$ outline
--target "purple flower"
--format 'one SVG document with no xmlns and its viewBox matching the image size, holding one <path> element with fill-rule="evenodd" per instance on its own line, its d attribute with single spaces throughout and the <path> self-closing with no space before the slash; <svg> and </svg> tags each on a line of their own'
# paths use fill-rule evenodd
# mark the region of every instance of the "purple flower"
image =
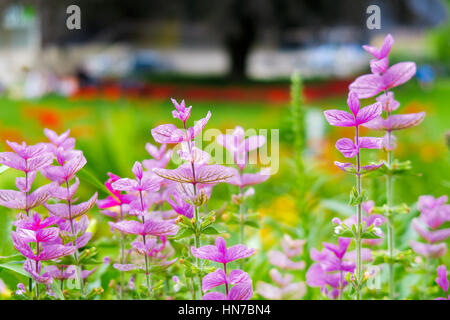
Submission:
<svg viewBox="0 0 450 320">
<path fill-rule="evenodd" d="M 254 253 L 254 249 L 251 249 L 241 244 L 233 246 L 227 249 L 225 240 L 221 237 L 217 237 L 215 242 L 215 246 L 209 245 L 198 248 L 191 247 L 191 251 L 194 257 L 209 260 L 223 264 L 223 270 L 219 269 L 206 275 L 202 281 L 202 290 L 205 292 L 213 288 L 221 285 L 225 285 L 226 293 L 212 292 L 205 294 L 202 299 L 205 300 L 249 300 L 253 294 L 252 281 L 247 273 L 241 270 L 234 270 L 227 274 L 227 263 L 248 257 Z M 234 285 L 231 289 L 228 286 Z"/>
<path fill-rule="evenodd" d="M 76 271 L 76 267 L 74 265 L 66 266 L 61 266 L 52 265 L 48 266 L 44 266 L 44 273 L 48 274 L 51 278 L 59 280 L 66 280 L 75 276 Z"/>
<path fill-rule="evenodd" d="M 113 183 L 121 179 L 120 177 L 112 173 L 108 173 L 110 178 L 105 182 L 106 189 L 112 194 L 106 198 L 97 201 L 97 205 L 100 209 L 104 209 L 114 207 L 120 206 L 125 204 L 129 204 L 132 201 L 133 197 L 129 195 L 123 193 L 119 190 L 117 190 L 112 187 L 112 183 Z"/>
<path fill-rule="evenodd" d="M 431 228 L 437 228 L 441 226 L 445 222 L 450 220 L 450 204 L 446 204 L 448 200 L 448 196 L 442 196 L 438 198 L 428 195 L 424 195 L 419 197 L 418 204 L 417 206 L 420 212 L 421 212 L 420 219 L 423 222 Z"/>
<path fill-rule="evenodd" d="M 431 231 L 424 227 L 419 223 L 418 219 L 413 219 L 412 222 L 412 226 L 417 233 L 423 238 L 429 242 L 432 243 L 444 241 L 448 238 L 450 237 L 450 228 L 435 230 L 436 231 Z"/>
<path fill-rule="evenodd" d="M 247 273 L 241 270 L 232 270 L 228 276 L 225 271 L 221 269 L 217 269 L 217 270 L 206 275 L 202 280 L 202 290 L 204 292 L 221 285 L 225 285 L 227 293 L 225 294 L 218 292 L 212 292 L 205 294 L 202 298 L 202 300 L 248 300 L 253 296 L 252 281 Z M 232 288 L 228 290 L 229 286 Z"/>
<path fill-rule="evenodd" d="M 166 200 L 172 208 L 177 214 L 183 215 L 190 219 L 194 218 L 194 206 L 188 203 L 182 199 L 178 192 L 175 192 L 172 194 L 173 200 L 169 198 Z"/>
<path fill-rule="evenodd" d="M 50 196 L 50 190 L 56 186 L 53 184 L 48 184 L 37 189 L 33 192 L 29 194 L 22 192 L 11 190 L 0 190 L 0 205 L 13 209 L 21 210 L 25 210 L 27 212 L 31 209 L 39 206 L 45 203 Z"/>
<path fill-rule="evenodd" d="M 413 219 L 412 226 L 417 233 L 429 243 L 424 243 L 413 241 L 409 242 L 412 248 L 418 254 L 428 257 L 437 258 L 445 254 L 447 250 L 447 245 L 444 241 L 450 237 L 450 228 L 438 229 L 443 223 L 450 220 L 450 205 L 446 204 L 448 199 L 447 196 L 443 196 L 437 199 L 431 196 L 426 195 L 419 198 L 417 207 L 421 213 L 418 219 Z"/>
<path fill-rule="evenodd" d="M 143 223 L 133 220 L 127 221 L 123 220 L 116 223 L 110 223 L 111 227 L 119 231 L 127 234 L 131 234 L 145 236 L 149 235 L 158 236 L 169 236 L 176 235 L 178 230 L 178 226 L 171 222 L 152 220 L 148 220 Z"/>
<path fill-rule="evenodd" d="M 337 167 L 343 171 L 348 173 L 357 174 L 357 169 L 355 165 L 351 163 L 344 163 L 336 161 L 334 163 Z M 378 164 L 373 164 L 362 166 L 360 168 L 360 172 L 359 174 L 365 174 L 375 170 L 379 168 L 383 165 L 383 162 L 382 162 Z"/>
<path fill-rule="evenodd" d="M 377 48 L 373 46 L 365 45 L 363 47 L 364 51 L 365 50 L 377 59 L 382 59 L 388 56 L 389 52 L 390 52 L 391 48 L 395 41 L 391 34 L 388 34 L 384 39 L 383 43 L 380 49 Z"/>
<path fill-rule="evenodd" d="M 310 252 L 311 258 L 312 260 L 316 261 L 308 270 L 306 276 L 306 283 L 312 287 L 320 287 L 322 292 L 328 295 L 330 298 L 335 299 L 340 295 L 347 284 L 346 280 L 344 278 L 347 272 L 353 273 L 355 269 L 355 257 L 354 253 L 347 252 L 348 247 L 352 239 L 340 237 L 338 241 L 338 246 L 328 243 L 323 243 L 325 248 L 320 252 L 313 248 Z M 363 249 L 362 256 L 363 260 L 367 260 L 371 258 L 370 250 L 366 249 Z M 331 290 L 327 289 L 331 286 Z"/>
<path fill-rule="evenodd" d="M 22 144 L 7 141 L 7 143 L 11 148 L 15 152 L 4 152 L 0 153 L 0 164 L 22 171 L 26 173 L 30 172 L 37 171 L 47 166 L 52 163 L 53 157 L 52 153 L 48 153 L 45 144 L 42 143 L 28 146 L 24 141 Z"/>
<path fill-rule="evenodd" d="M 97 193 L 95 193 L 88 201 L 77 204 L 60 203 L 54 204 L 44 204 L 44 206 L 49 212 L 51 214 L 60 218 L 68 220 L 72 220 L 83 215 L 89 211 L 95 204 L 97 200 Z"/>
<path fill-rule="evenodd" d="M 215 242 L 215 246 L 211 245 L 208 245 L 198 248 L 191 246 L 191 251 L 194 256 L 201 259 L 204 259 L 224 264 L 240 259 L 246 258 L 252 255 L 256 250 L 249 248 L 244 245 L 240 244 L 227 248 L 225 240 L 221 237 L 217 237 Z"/>
<path fill-rule="evenodd" d="M 74 149 L 75 143 L 75 139 L 70 137 L 69 138 L 70 133 L 70 129 L 69 129 L 60 135 L 59 135 L 55 132 L 49 129 L 45 128 L 43 133 L 47 136 L 46 137 L 52 142 L 48 144 L 47 145 L 50 151 L 56 154 L 56 149 L 61 148 L 65 150 L 70 150 Z"/>
<path fill-rule="evenodd" d="M 392 112 L 398 109 L 400 105 L 400 103 L 394 99 L 394 93 L 390 91 L 385 93 L 386 94 L 382 94 L 376 98 L 376 101 L 380 102 L 382 105 L 383 110 L 386 112 Z"/>
<path fill-rule="evenodd" d="M 351 113 L 345 111 L 339 110 L 327 110 L 323 112 L 325 116 L 330 125 L 344 127 L 355 127 L 368 122 L 374 119 L 379 116 L 382 112 L 382 105 L 378 102 L 360 109 L 360 104 L 356 92 L 350 90 L 347 102 Z"/>
<path fill-rule="evenodd" d="M 303 248 L 306 242 L 306 240 L 302 240 L 296 239 L 297 240 L 292 239 L 289 235 L 285 234 L 282 239 L 281 242 L 281 246 L 283 250 L 284 253 L 290 258 L 301 255 L 303 252 Z"/>
<path fill-rule="evenodd" d="M 44 176 L 50 180 L 58 182 L 60 184 L 71 180 L 75 177 L 76 173 L 82 169 L 87 162 L 82 152 L 78 150 L 75 150 L 65 154 L 60 153 L 60 158 L 59 156 L 58 162 L 61 166 L 56 166 L 52 165 L 45 168 L 41 171 Z"/>
<path fill-rule="evenodd" d="M 281 252 L 277 250 L 270 250 L 268 253 L 269 260 L 271 264 L 280 268 L 284 270 L 299 270 L 305 268 L 305 262 L 303 261 L 294 262 L 286 253 Z"/>
<path fill-rule="evenodd" d="M 450 300 L 450 294 L 448 297 L 449 280 L 448 282 L 446 266 L 444 265 L 440 265 L 437 269 L 437 273 L 438 277 L 435 280 L 436 282 L 439 286 L 445 293 L 445 296 L 447 297 L 442 298 L 438 298 L 435 300 Z"/>
<path fill-rule="evenodd" d="M 218 135 L 216 138 L 216 142 L 221 145 L 225 147 L 233 156 L 234 161 L 242 171 L 246 167 L 247 161 L 248 152 L 259 148 L 266 143 L 266 138 L 263 136 L 251 136 L 245 139 L 244 138 L 245 133 L 243 128 L 237 125 L 236 127 L 231 135 Z"/>
<path fill-rule="evenodd" d="M 151 130 L 152 135 L 155 141 L 162 144 L 177 144 L 184 141 L 190 141 L 194 139 L 203 129 L 205 127 L 211 116 L 211 114 L 208 110 L 207 116 L 204 118 L 196 122 L 194 126 L 189 128 L 184 131 L 182 129 L 178 129 L 175 125 L 171 124 L 164 124 L 157 127 Z"/>
<path fill-rule="evenodd" d="M 190 116 L 192 106 L 190 106 L 187 108 L 186 109 L 184 98 L 180 104 L 174 99 L 172 97 L 171 100 L 174 105 L 174 107 L 177 109 L 172 111 L 172 114 L 174 118 L 177 118 L 185 123 L 187 123 L 186 122 Z"/>
<path fill-rule="evenodd" d="M 447 251 L 447 247 L 445 243 L 431 244 L 423 243 L 412 240 L 411 239 L 410 244 L 411 248 L 418 254 L 422 255 L 428 258 L 438 258 L 444 256 Z"/>
<path fill-rule="evenodd" d="M 336 148 L 347 158 L 352 158 L 356 156 L 359 152 L 359 148 L 374 149 L 381 149 L 383 141 L 382 138 L 368 137 L 359 137 L 357 145 L 352 140 L 347 138 L 343 138 L 339 139 L 336 143 Z"/>
<path fill-rule="evenodd" d="M 355 79 L 355 81 L 349 85 L 349 89 L 355 92 L 360 99 L 370 98 L 382 92 L 398 86 L 410 80 L 416 74 L 416 64 L 413 62 L 400 62 L 387 69 L 382 75 L 376 74 L 371 74 L 363 75 Z"/>
<path fill-rule="evenodd" d="M 154 159 L 144 160 L 143 161 L 143 165 L 147 170 L 151 170 L 154 168 L 162 168 L 166 167 L 170 160 L 172 156 L 173 151 L 171 150 L 166 151 L 166 144 L 162 144 L 160 148 L 159 149 L 155 146 L 149 143 L 146 144 L 146 149 L 149 153 Z"/>
<path fill-rule="evenodd" d="M 416 126 L 422 122 L 425 116 L 425 112 L 419 112 L 421 113 L 407 114 L 401 114 L 388 116 L 386 120 L 381 117 L 378 117 L 369 122 L 363 124 L 363 126 L 374 130 L 381 130 L 389 132 L 396 130 L 400 130 L 405 129 Z"/>
<path fill-rule="evenodd" d="M 257 283 L 256 290 L 258 294 L 270 300 L 284 300 L 293 299 L 297 300 L 302 298 L 306 292 L 305 282 L 292 282 L 293 277 L 290 273 L 284 277 L 282 275 L 277 269 L 274 268 L 270 270 L 270 276 L 272 280 L 276 285 L 272 285 L 268 283 L 261 281 Z"/>
<path fill-rule="evenodd" d="M 135 175 L 136 179 L 123 178 L 116 181 L 110 185 L 116 190 L 131 192 L 153 191 L 157 191 L 160 189 L 160 185 L 163 180 L 154 175 L 144 175 L 142 166 L 139 162 L 135 162 L 132 170 Z"/>
<path fill-rule="evenodd" d="M 374 214 L 374 215 L 363 216 L 361 221 L 366 223 L 366 229 L 362 230 L 363 232 L 370 227 L 374 228 L 373 230 L 380 239 L 363 239 L 363 243 L 370 245 L 377 245 L 384 241 L 382 238 L 384 235 L 382 231 L 379 227 L 386 222 L 386 218 L 381 215 Z M 355 215 L 346 219 L 342 222 L 339 218 L 333 218 L 333 223 L 339 226 L 338 228 L 343 224 L 351 230 L 353 225 L 357 226 L 357 216 Z M 367 210 L 367 204 L 366 207 Z"/>
<path fill-rule="evenodd" d="M 271 173 L 271 172 L 270 168 L 265 168 L 260 171 L 261 172 L 250 174 L 252 173 L 247 173 L 239 174 L 236 169 L 235 171 L 234 169 L 234 176 L 228 180 L 228 183 L 239 187 L 242 188 L 249 186 L 254 185 L 261 183 L 265 181 L 270 177 Z"/>
<path fill-rule="evenodd" d="M 206 165 L 195 168 L 195 174 L 190 164 L 184 164 L 173 170 L 156 168 L 152 170 L 155 174 L 165 179 L 166 179 L 182 183 L 199 184 L 216 184 L 222 182 L 226 182 L 235 175 L 235 170 L 231 168 L 220 165 Z"/>
</svg>

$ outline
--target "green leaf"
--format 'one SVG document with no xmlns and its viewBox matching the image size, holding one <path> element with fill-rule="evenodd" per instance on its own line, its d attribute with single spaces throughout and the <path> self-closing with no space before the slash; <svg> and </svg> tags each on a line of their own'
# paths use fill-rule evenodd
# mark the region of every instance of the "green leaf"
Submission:
<svg viewBox="0 0 450 320">
<path fill-rule="evenodd" d="M 0 260 L 1 262 L 5 262 L 16 259 L 16 258 L 20 258 L 23 256 L 19 253 L 16 254 L 15 254 L 8 256 L 0 256 Z"/>
<path fill-rule="evenodd" d="M 368 199 L 367 193 L 364 191 L 363 190 L 359 195 L 355 187 L 353 187 L 351 192 L 350 195 L 350 199 L 349 204 L 352 206 L 356 206 L 360 204 Z"/>
<path fill-rule="evenodd" d="M 172 239 L 177 240 L 185 238 L 190 236 L 194 234 L 194 230 L 191 228 L 187 229 L 181 229 L 181 230 L 175 237 L 169 238 Z"/>
<path fill-rule="evenodd" d="M 0 265 L 0 269 L 2 268 L 7 269 L 14 272 L 22 275 L 26 277 L 30 278 L 30 276 L 23 268 L 23 261 L 12 261 L 1 264 Z"/>
<path fill-rule="evenodd" d="M 213 227 L 210 226 L 202 230 L 202 233 L 208 235 L 215 235 L 221 233 L 218 230 Z"/>
<path fill-rule="evenodd" d="M 81 181 L 83 181 L 88 183 L 95 187 L 100 191 L 101 191 L 106 194 L 109 194 L 109 192 L 103 183 L 86 167 L 85 167 L 77 173 L 77 175 Z"/>
<path fill-rule="evenodd" d="M 65 300 L 65 298 L 61 290 L 60 283 L 59 281 L 52 281 L 51 285 L 50 285 L 52 290 L 57 296 L 60 300 Z"/>
<path fill-rule="evenodd" d="M 1 165 L 0 168 L 0 174 L 2 174 L 10 168 L 10 167 L 3 165 Z"/>
<path fill-rule="evenodd" d="M 247 220 L 246 222 L 245 220 L 245 225 L 247 225 L 251 227 L 259 229 L 260 227 L 258 223 L 256 221 L 252 220 Z"/>
</svg>

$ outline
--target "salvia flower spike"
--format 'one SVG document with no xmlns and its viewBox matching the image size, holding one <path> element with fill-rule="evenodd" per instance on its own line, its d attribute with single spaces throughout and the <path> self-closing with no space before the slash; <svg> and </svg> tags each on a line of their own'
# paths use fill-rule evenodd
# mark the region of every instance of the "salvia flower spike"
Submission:
<svg viewBox="0 0 450 320">
<path fill-rule="evenodd" d="M 383 139 L 383 148 L 387 153 L 387 159 L 386 164 L 391 171 L 394 163 L 393 151 L 396 146 L 396 139 L 392 131 L 406 129 L 416 126 L 422 122 L 425 116 L 425 112 L 409 114 L 399 114 L 393 115 L 391 114 L 399 108 L 400 104 L 395 98 L 391 89 L 400 85 L 410 80 L 416 74 L 416 64 L 413 62 L 401 62 L 389 67 L 389 63 L 388 56 L 395 41 L 392 35 L 388 34 L 385 38 L 383 43 L 380 49 L 370 46 L 363 46 L 363 48 L 375 58 L 370 63 L 372 74 L 364 75 L 359 77 L 349 86 L 350 90 L 356 92 L 359 98 L 368 98 L 379 95 L 376 99 L 382 106 L 382 108 L 386 115 L 385 119 L 380 115 L 361 125 L 371 129 L 385 131 L 386 133 Z M 395 252 L 394 243 L 393 216 L 386 213 L 388 221 L 387 226 L 388 250 L 392 262 Z M 386 174 L 386 191 L 387 207 L 392 208 L 394 204 L 393 193 L 393 174 Z M 389 271 L 389 295 L 392 300 L 395 294 L 394 289 L 394 265 L 390 262 Z M 419 243 L 416 247 L 423 247 Z"/>
<path fill-rule="evenodd" d="M 192 140 L 200 134 L 211 117 L 211 112 L 208 112 L 205 118 L 199 120 L 193 126 L 188 128 L 186 123 L 190 116 L 191 111 L 191 107 L 186 108 L 184 100 L 180 103 L 172 99 L 175 109 L 172 113 L 173 117 L 182 121 L 183 125 L 181 129 L 172 124 L 166 124 L 160 125 L 150 131 L 155 141 L 162 144 L 181 144 L 181 149 L 179 153 L 180 158 L 186 162 L 175 169 L 153 168 L 152 172 L 156 175 L 176 184 L 172 196 L 167 198 L 168 202 L 177 213 L 192 219 L 193 221 L 195 247 L 199 249 L 202 228 L 200 219 L 199 208 L 207 202 L 211 193 L 211 188 L 215 185 L 222 182 L 227 182 L 234 177 L 236 173 L 234 169 L 220 165 L 209 165 L 210 155 L 196 147 Z M 196 267 L 200 268 L 200 261 L 196 257 Z M 157 153 L 154 148 L 150 148 L 148 152 Z M 200 291 L 200 277 L 198 287 Z"/>
<path fill-rule="evenodd" d="M 55 204 L 51 203 L 44 203 L 45 207 L 51 215 L 59 218 L 58 225 L 61 233 L 69 238 L 72 242 L 75 249 L 74 253 L 76 265 L 77 280 L 80 290 L 81 296 L 85 296 L 84 287 L 84 282 L 82 277 L 83 271 L 79 261 L 80 257 L 80 250 L 87 245 L 92 236 L 92 232 L 87 232 L 89 221 L 86 214 L 95 204 L 97 200 L 97 192 L 87 201 L 75 204 L 76 199 L 75 194 L 79 186 L 79 180 L 75 175 L 86 165 L 87 161 L 82 151 L 74 149 L 75 145 L 75 139 L 68 136 L 71 131 L 67 131 L 60 135 L 58 135 L 50 129 L 45 129 L 44 132 L 51 142 L 46 144 L 48 149 L 53 155 L 57 163 L 56 165 L 49 165 L 41 170 L 42 174 L 57 185 L 51 192 L 51 197 L 61 200 L 61 202 Z"/>
<path fill-rule="evenodd" d="M 334 163 L 342 170 L 356 175 L 356 183 L 355 194 L 352 193 L 352 205 L 356 205 L 356 230 L 355 239 L 357 250 L 357 259 L 355 277 L 357 283 L 357 298 L 361 300 L 361 286 L 359 285 L 362 281 L 363 274 L 362 263 L 361 248 L 363 231 L 362 228 L 362 203 L 363 199 L 362 186 L 362 175 L 371 171 L 378 169 L 383 164 L 372 164 L 364 166 L 361 165 L 360 152 L 361 149 L 381 149 L 382 145 L 382 139 L 371 137 L 359 137 L 359 126 L 364 124 L 378 117 L 382 112 L 382 104 L 378 102 L 368 106 L 361 108 L 358 94 L 354 91 L 350 91 L 348 97 L 347 102 L 350 112 L 339 110 L 326 110 L 324 113 L 325 117 L 330 124 L 334 126 L 355 127 L 355 135 L 354 139 L 343 138 L 338 140 L 335 147 L 347 158 L 352 158 L 356 157 L 356 164 L 336 162 Z"/>
</svg>

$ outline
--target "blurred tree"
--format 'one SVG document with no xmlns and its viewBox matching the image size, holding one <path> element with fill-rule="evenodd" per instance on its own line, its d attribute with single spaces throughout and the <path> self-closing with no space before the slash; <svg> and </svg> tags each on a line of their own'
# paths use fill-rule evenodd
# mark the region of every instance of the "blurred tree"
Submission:
<svg viewBox="0 0 450 320">
<path fill-rule="evenodd" d="M 447 18 L 445 0 L 394 0 L 390 1 L 372 0 L 355 1 L 351 0 L 212 0 L 135 0 L 131 1 L 115 0 L 2 0 L 0 8 L 12 3 L 28 3 L 37 4 L 40 14 L 43 45 L 56 44 L 62 45 L 77 42 L 96 41 L 107 43 L 123 41 L 132 43 L 148 34 L 148 22 L 161 21 L 175 21 L 182 41 L 184 36 L 191 42 L 186 44 L 220 45 L 228 52 L 230 64 L 229 73 L 233 78 L 244 78 L 246 73 L 247 58 L 254 45 L 291 46 L 298 46 L 327 42 L 336 27 L 345 26 L 354 29 L 352 36 L 340 34 L 341 41 L 366 41 L 369 33 L 376 32 L 365 29 L 366 11 L 367 5 L 376 4 L 380 6 L 382 17 L 382 29 L 377 32 L 386 32 L 386 28 L 397 25 L 414 25 L 422 27 L 438 24 Z M 80 6 L 82 13 L 82 29 L 76 32 L 65 29 L 66 7 L 72 4 Z M 192 41 L 192 32 L 201 28 L 208 30 L 208 36 L 200 32 L 201 41 Z M 157 30 L 164 36 L 165 23 Z"/>
</svg>

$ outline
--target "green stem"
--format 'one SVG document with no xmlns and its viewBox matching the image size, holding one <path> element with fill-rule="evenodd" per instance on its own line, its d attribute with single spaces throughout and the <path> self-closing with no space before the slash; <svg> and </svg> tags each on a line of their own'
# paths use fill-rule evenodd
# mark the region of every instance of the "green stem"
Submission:
<svg viewBox="0 0 450 320">
<path fill-rule="evenodd" d="M 358 203 L 357 208 L 357 225 L 356 246 L 357 260 L 356 279 L 358 284 L 356 298 L 361 301 L 362 295 L 360 285 L 362 278 L 362 265 L 361 252 L 362 246 L 361 235 L 362 229 L 361 231 L 362 216 L 361 203 Z M 356 180 L 358 197 L 362 196 L 361 195 L 361 181 L 360 168 L 361 166 L 360 155 L 358 151 L 357 156 L 357 169 Z M 357 125 L 356 128 L 356 145 L 360 144 L 359 143 L 359 130 Z"/>
<path fill-rule="evenodd" d="M 388 213 L 387 222 L 387 232 L 388 250 L 390 259 L 389 268 L 389 281 L 388 285 L 389 289 L 389 298 L 394 300 L 395 292 L 394 262 L 393 262 L 395 250 L 394 235 L 393 221 L 393 217 Z M 388 211 L 393 205 L 393 177 L 389 174 L 386 178 L 386 195 Z M 392 168 L 393 160 L 393 152 L 388 150 L 387 155 L 387 160 L 389 168 Z M 388 132 L 388 147 L 391 143 L 391 132 Z"/>
<path fill-rule="evenodd" d="M 145 253 L 144 259 L 145 261 L 145 266 L 146 282 L 148 291 L 148 295 L 150 299 L 151 293 L 151 285 L 149 271 L 149 267 L 148 256 L 146 252 Z M 139 191 L 141 207 L 142 212 L 144 209 L 144 205 L 142 191 Z M 143 239 L 144 247 L 146 247 L 146 236 L 144 235 L 142 235 Z M 145 217 L 146 216 L 142 215 L 142 224 L 145 224 Z"/>
<path fill-rule="evenodd" d="M 121 264 L 125 264 L 125 237 L 124 233 L 120 233 L 120 261 Z M 121 271 L 120 274 L 120 300 L 123 300 L 124 292 L 125 275 L 123 271 Z M 123 220 L 123 209 L 121 204 L 120 207 L 120 219 Z"/>
<path fill-rule="evenodd" d="M 82 296 L 83 298 L 84 294 L 84 284 L 81 273 L 81 267 L 79 264 L 79 253 L 78 249 L 76 249 L 75 254 L 76 266 L 77 280 L 79 285 L 81 297 Z M 74 231 L 73 218 L 72 219 L 71 208 L 71 201 L 69 183 L 66 179 L 67 198 L 69 217 L 70 224 L 72 236 L 74 236 L 75 237 L 74 242 L 76 245 L 77 236 Z"/>
<path fill-rule="evenodd" d="M 195 243 L 195 247 L 198 248 L 200 247 L 200 229 L 199 212 L 199 208 L 196 206 L 194 211 L 195 215 L 195 222 L 196 220 L 195 227 L 196 231 L 195 232 L 195 239 L 194 237 Z M 198 282 L 199 300 L 202 296 L 201 285 L 201 278 L 199 274 L 198 277 Z M 196 257 L 195 259 L 197 268 L 200 269 L 200 262 L 198 258 Z M 196 194 L 196 188 L 194 184 L 194 189 Z M 195 292 L 195 287 L 194 290 Z"/>
</svg>

